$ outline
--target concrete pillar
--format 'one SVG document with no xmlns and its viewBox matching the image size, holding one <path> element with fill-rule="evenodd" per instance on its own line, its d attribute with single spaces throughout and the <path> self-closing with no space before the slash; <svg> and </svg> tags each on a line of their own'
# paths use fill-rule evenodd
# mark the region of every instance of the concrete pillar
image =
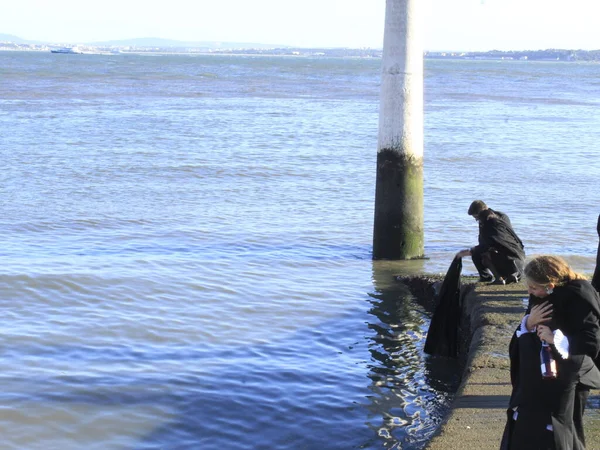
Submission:
<svg viewBox="0 0 600 450">
<path fill-rule="evenodd" d="M 379 123 L 373 246 L 373 259 L 411 259 L 424 257 L 423 192 L 423 49 L 419 19 L 420 0 L 386 0 Z"/>
</svg>

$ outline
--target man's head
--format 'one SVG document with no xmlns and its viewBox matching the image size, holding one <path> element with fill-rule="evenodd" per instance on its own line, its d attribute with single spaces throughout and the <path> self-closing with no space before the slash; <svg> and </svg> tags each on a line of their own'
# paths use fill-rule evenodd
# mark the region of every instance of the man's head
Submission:
<svg viewBox="0 0 600 450">
<path fill-rule="evenodd" d="M 483 211 L 488 209 L 488 206 L 481 200 L 474 200 L 469 207 L 468 212 L 468 214 L 476 218 L 478 217 L 479 213 Z"/>
</svg>

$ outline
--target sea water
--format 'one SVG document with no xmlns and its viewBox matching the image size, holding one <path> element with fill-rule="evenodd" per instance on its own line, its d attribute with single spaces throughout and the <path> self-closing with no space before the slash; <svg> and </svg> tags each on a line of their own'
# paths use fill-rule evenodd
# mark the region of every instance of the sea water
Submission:
<svg viewBox="0 0 600 450">
<path fill-rule="evenodd" d="M 2 185 L 0 295 L 3 312 L 0 367 L 0 432 L 5 449 L 279 449 L 422 448 L 440 423 L 458 381 L 457 364 L 422 354 L 430 313 L 393 278 L 396 274 L 444 273 L 458 250 L 476 244 L 477 225 L 466 213 L 471 200 L 480 199 L 509 215 L 529 254 L 552 253 L 565 256 L 578 271 L 593 272 L 597 246 L 596 223 L 599 212 L 600 68 L 597 64 L 514 61 L 425 61 L 425 260 L 406 262 L 372 261 L 371 255 L 381 60 L 200 55 L 68 55 L 4 52 L 0 53 L 0 181 Z M 474 273 L 474 267 L 466 260 L 464 273 Z"/>
</svg>

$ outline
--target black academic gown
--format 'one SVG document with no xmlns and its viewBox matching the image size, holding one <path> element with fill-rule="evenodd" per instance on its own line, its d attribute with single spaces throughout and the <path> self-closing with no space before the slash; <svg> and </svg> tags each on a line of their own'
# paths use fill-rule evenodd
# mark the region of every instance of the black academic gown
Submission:
<svg viewBox="0 0 600 450">
<path fill-rule="evenodd" d="M 488 279 L 491 281 L 493 277 L 489 267 L 487 267 L 483 260 L 484 254 L 488 249 L 488 246 L 482 234 L 482 224 L 480 221 L 479 224 L 478 245 L 471 249 L 471 254 L 472 260 L 479 274 L 482 279 Z M 512 227 L 509 217 L 505 213 L 490 209 L 496 216 L 505 221 L 508 225 Z M 520 267 L 518 272 L 521 272 Z"/>
<path fill-rule="evenodd" d="M 481 221 L 480 236 L 481 246 L 485 249 L 493 248 L 497 250 L 502 254 L 509 258 L 516 259 L 525 259 L 524 245 L 521 240 L 515 232 L 509 221 L 498 217 L 489 217 Z"/>
<path fill-rule="evenodd" d="M 505 222 L 511 227 L 512 227 L 511 220 L 510 222 L 509 216 L 504 213 L 499 211 L 493 210 L 490 207 L 489 210 L 493 212 L 497 217 Z M 478 247 L 479 245 L 483 250 L 486 245 L 484 238 L 482 234 L 482 229 L 483 223 L 479 222 Z"/>
<path fill-rule="evenodd" d="M 473 250 L 478 254 L 488 253 L 495 268 L 496 275 L 505 278 L 516 273 L 521 274 L 523 268 L 525 256 L 524 246 L 521 240 L 515 232 L 507 218 L 497 217 L 490 217 L 480 220 L 479 239 L 479 245 Z"/>
<path fill-rule="evenodd" d="M 557 363 L 558 378 L 554 380 L 545 380 L 541 378 L 540 358 L 541 342 L 535 333 L 526 333 L 517 338 L 515 332 L 508 347 L 511 365 L 511 381 L 513 388 L 507 414 L 507 423 L 500 450 L 585 450 L 585 445 L 575 429 L 573 418 L 576 391 L 577 387 L 595 388 L 600 387 L 600 371 L 594 366 L 593 361 L 600 349 L 600 301 L 597 294 L 589 282 L 582 280 L 574 280 L 564 286 L 555 288 L 553 293 L 544 299 L 539 299 L 531 296 L 528 313 L 533 305 L 548 300 L 553 306 L 552 320 L 548 325 L 553 329 L 559 328 L 567 338 L 569 343 L 569 357 L 563 360 L 554 347 L 553 353 Z M 518 409 L 518 417 L 516 421 L 511 420 L 516 406 Z M 551 423 L 554 432 L 550 434 L 545 427 Z"/>
<path fill-rule="evenodd" d="M 462 259 L 455 256 L 447 272 L 439 292 L 437 305 L 431 320 L 425 343 L 424 350 L 427 354 L 452 357 L 457 357 L 459 352 L 459 327 L 462 311 L 460 287 L 461 287 L 460 278 L 462 267 Z"/>
<path fill-rule="evenodd" d="M 597 232 L 599 237 L 599 241 L 596 259 L 596 265 L 594 273 L 592 280 L 592 284 L 596 290 L 596 291 L 600 292 L 600 216 L 599 214 L 597 225 Z"/>
</svg>

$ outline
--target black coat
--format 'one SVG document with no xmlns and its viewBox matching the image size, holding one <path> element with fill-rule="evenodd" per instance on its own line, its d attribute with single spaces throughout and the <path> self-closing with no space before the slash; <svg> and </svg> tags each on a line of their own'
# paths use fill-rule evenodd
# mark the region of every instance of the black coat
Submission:
<svg viewBox="0 0 600 450">
<path fill-rule="evenodd" d="M 485 251 L 492 248 L 496 249 L 499 253 L 511 259 L 525 259 L 524 245 L 512 227 L 509 220 L 500 216 L 494 217 L 492 216 L 485 219 L 480 220 L 479 239 L 479 245 L 480 251 Z"/>
<path fill-rule="evenodd" d="M 501 448 L 503 450 L 546 450 L 548 439 L 554 441 L 555 450 L 581 450 L 585 448 L 578 438 L 573 425 L 573 409 L 575 389 L 578 384 L 588 387 L 600 387 L 600 371 L 594 367 L 593 361 L 600 349 L 600 299 L 590 283 L 584 280 L 575 280 L 555 289 L 548 297 L 541 299 L 531 296 L 528 314 L 533 305 L 547 300 L 553 304 L 552 320 L 549 325 L 552 329 L 560 329 L 569 341 L 569 357 L 563 360 L 554 347 L 553 351 L 557 364 L 558 378 L 554 380 L 545 380 L 541 379 L 540 358 L 541 342 L 535 333 L 526 333 L 517 338 L 514 333 L 509 346 L 509 353 L 511 365 L 511 381 L 513 388 L 509 405 L 506 429 Z M 511 419 L 514 407 L 518 407 L 519 416 L 515 423 Z M 548 433 L 545 427 L 551 423 L 555 433 Z"/>
<path fill-rule="evenodd" d="M 594 273 L 592 280 L 592 284 L 597 291 L 600 292 L 600 216 L 599 214 L 597 225 L 597 232 L 599 237 L 599 241 L 596 259 L 596 265 Z"/>
</svg>

